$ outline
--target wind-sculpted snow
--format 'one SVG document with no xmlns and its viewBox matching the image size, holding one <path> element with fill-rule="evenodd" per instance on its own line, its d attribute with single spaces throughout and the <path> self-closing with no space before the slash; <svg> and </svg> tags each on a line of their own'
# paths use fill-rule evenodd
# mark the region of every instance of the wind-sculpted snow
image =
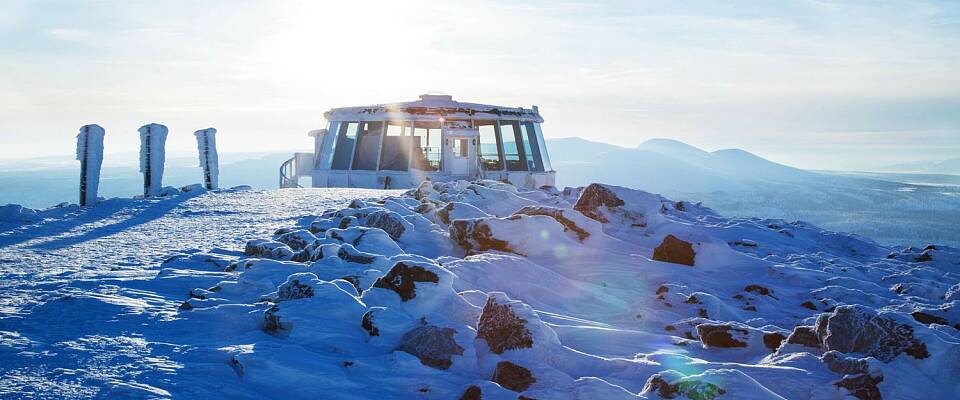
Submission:
<svg viewBox="0 0 960 400">
<path fill-rule="evenodd" d="M 36 297 L 29 305 L 7 305 L 17 316 L 0 319 L 1 393 L 13 395 L 13 390 L 31 390 L 51 397 L 427 398 L 427 399 L 867 399 L 955 398 L 960 396 L 960 250 L 931 244 L 916 248 L 883 247 L 865 238 L 822 230 L 804 222 L 721 217 L 701 204 L 673 201 L 646 192 L 596 183 L 584 188 L 523 190 L 496 181 L 427 183 L 407 192 L 357 192 L 351 199 L 341 193 L 289 190 L 261 193 L 247 191 L 177 194 L 173 199 L 129 201 L 122 207 L 145 209 L 171 203 L 158 222 L 172 213 L 183 218 L 160 225 L 154 222 L 143 223 L 161 232 L 142 240 L 143 227 L 127 226 L 112 233 L 99 248 L 101 254 L 119 247 L 138 267 L 122 267 L 121 260 L 103 254 L 119 271 L 82 274 L 82 267 L 69 279 L 39 274 L 22 255 L 42 255 L 48 263 L 70 256 L 57 250 L 38 250 L 49 241 L 66 241 L 55 249 L 73 249 L 73 262 L 92 260 L 84 251 L 89 241 L 71 241 L 69 238 L 15 242 L 32 230 L 27 227 L 0 237 L 10 245 L 2 251 L 8 273 L 19 268 L 38 276 L 9 287 L 4 298 L 14 304 L 14 291 L 53 289 L 52 295 Z M 275 193 L 294 195 L 296 201 L 273 205 L 306 211 L 272 219 L 213 199 L 234 196 L 242 204 L 262 202 Z M 152 242 L 161 236 L 184 248 L 164 258 L 158 270 L 143 266 L 157 263 Z M 318 202 L 315 197 L 338 193 L 332 201 Z M 62 219 L 63 224 L 77 224 L 82 215 Z M 95 378 L 93 365 L 107 370 Z M 68 351 L 70 360 L 50 353 Z"/>
</svg>

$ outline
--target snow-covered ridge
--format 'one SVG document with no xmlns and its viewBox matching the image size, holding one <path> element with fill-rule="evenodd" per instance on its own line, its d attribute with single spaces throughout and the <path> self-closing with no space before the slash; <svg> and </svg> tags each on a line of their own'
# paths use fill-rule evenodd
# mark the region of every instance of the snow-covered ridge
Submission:
<svg viewBox="0 0 960 400">
<path fill-rule="evenodd" d="M 22 321 L 0 318 L 0 365 L 0 371 L 17 382 L 0 380 L 0 392 L 30 382 L 59 382 L 62 397 L 144 397 L 318 398 L 554 399 L 647 398 L 733 399 L 952 398 L 960 395 L 959 250 L 946 247 L 888 248 L 861 237 L 824 231 L 804 222 L 723 217 L 699 204 L 670 200 L 646 192 L 608 185 L 524 192 L 501 182 L 425 183 L 407 193 L 357 199 L 246 242 L 242 253 L 223 248 L 181 251 L 165 259 L 155 277 L 144 280 L 80 280 L 72 295 L 50 298 Z M 49 362 L 51 355 L 74 347 L 120 349 L 119 355 L 96 360 L 101 389 L 87 380 L 64 396 L 73 383 L 61 373 L 25 374 L 19 365 Z M 199 194 L 194 200 L 220 196 L 229 203 L 254 201 L 255 191 Z M 90 314 L 75 326 L 60 326 L 64 313 Z M 43 348 L 48 332 L 68 332 L 58 345 Z M 212 228 L 242 236 L 245 230 L 225 225 Z M 210 212 L 190 207 L 182 215 Z M 176 195 L 156 203 L 184 201 Z M 38 322 L 51 327 L 31 331 Z"/>
<path fill-rule="evenodd" d="M 522 192 L 500 182 L 426 184 L 401 196 L 356 200 L 345 209 L 329 210 L 311 222 L 278 230 L 273 237 L 249 241 L 244 259 L 232 262 L 209 254 L 186 255 L 168 260 L 158 279 L 189 267 L 229 272 L 231 278 L 194 290 L 179 308 L 178 318 L 219 330 L 224 361 L 257 393 L 290 392 L 285 397 L 307 397 L 319 391 L 335 391 L 343 398 L 653 398 L 842 398 L 848 394 L 861 398 L 879 398 L 954 397 L 960 393 L 957 381 L 960 364 L 960 311 L 956 311 L 960 252 L 946 247 L 888 249 L 863 238 L 824 231 L 801 222 L 725 218 L 700 205 L 672 201 L 641 191 L 602 185 L 567 190 Z M 341 392 L 363 386 L 364 392 Z"/>
</svg>

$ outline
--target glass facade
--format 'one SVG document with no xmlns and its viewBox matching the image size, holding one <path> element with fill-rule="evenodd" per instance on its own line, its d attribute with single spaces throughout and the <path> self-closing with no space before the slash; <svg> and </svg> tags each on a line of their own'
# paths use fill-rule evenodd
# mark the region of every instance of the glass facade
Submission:
<svg viewBox="0 0 960 400">
<path fill-rule="evenodd" d="M 411 169 L 430 172 L 442 170 L 443 140 L 441 122 L 405 121 L 334 121 L 329 124 L 329 134 L 324 138 L 322 147 L 330 149 L 318 155 L 316 166 L 320 169 L 382 171 L 407 171 Z M 451 155 L 458 158 L 471 156 L 468 147 L 472 140 L 475 147 L 479 165 L 486 171 L 520 171 L 543 172 L 552 170 L 539 123 L 510 120 L 477 120 L 473 121 L 446 121 L 447 124 L 462 122 L 464 128 L 475 127 L 479 136 L 474 139 L 447 140 L 446 144 L 451 147 Z"/>
<path fill-rule="evenodd" d="M 400 122 L 388 122 L 386 129 L 381 152 L 380 170 L 407 171 L 409 166 L 412 143 L 410 133 L 410 128 L 404 125 Z"/>
<path fill-rule="evenodd" d="M 339 132 L 331 150 L 333 157 L 331 169 L 338 170 L 349 170 L 351 162 L 357 135 L 357 131 L 359 123 L 356 122 L 340 123 Z"/>
<path fill-rule="evenodd" d="M 476 121 L 475 125 L 479 132 L 479 145 L 478 152 L 481 164 L 485 170 L 492 171 L 498 171 L 503 170 L 503 159 L 499 136 L 497 133 L 497 125 L 496 121 Z"/>
<path fill-rule="evenodd" d="M 428 123 L 416 122 L 414 126 L 412 138 L 413 142 L 411 160 L 411 167 L 423 171 L 439 171 L 442 151 L 441 146 L 441 131 L 439 123 Z"/>
</svg>

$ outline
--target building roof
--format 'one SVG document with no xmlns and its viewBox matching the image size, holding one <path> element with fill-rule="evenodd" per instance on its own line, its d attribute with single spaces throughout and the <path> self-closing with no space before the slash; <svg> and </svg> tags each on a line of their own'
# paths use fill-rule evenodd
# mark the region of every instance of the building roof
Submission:
<svg viewBox="0 0 960 400">
<path fill-rule="evenodd" d="M 416 101 L 353 107 L 335 108 L 325 112 L 324 117 L 329 121 L 370 121 L 395 120 L 435 121 L 441 118 L 458 119 L 504 119 L 534 122 L 544 122 L 535 105 L 530 109 L 461 102 L 454 101 L 450 95 L 440 94 L 423 94 Z"/>
</svg>

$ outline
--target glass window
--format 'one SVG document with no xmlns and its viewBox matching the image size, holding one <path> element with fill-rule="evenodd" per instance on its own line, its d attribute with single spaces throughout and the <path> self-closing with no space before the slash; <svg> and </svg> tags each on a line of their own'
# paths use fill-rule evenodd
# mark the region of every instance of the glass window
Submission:
<svg viewBox="0 0 960 400">
<path fill-rule="evenodd" d="M 376 170 L 381 142 L 381 133 L 383 126 L 383 122 L 361 122 L 357 138 L 357 143 L 352 170 Z"/>
<path fill-rule="evenodd" d="M 545 140 L 543 136 L 542 130 L 539 123 L 534 123 L 533 126 L 540 146 L 540 153 L 542 160 L 544 171 L 553 171 L 552 165 L 550 161 L 549 154 L 546 148 Z"/>
<path fill-rule="evenodd" d="M 328 126 L 328 133 L 324 134 L 323 142 L 316 153 L 316 167 L 320 169 L 330 169 L 334 151 L 340 127 L 340 122 L 335 121 L 331 121 Z M 325 149 L 329 146 L 329 150 Z"/>
<path fill-rule="evenodd" d="M 341 123 L 337 138 L 331 151 L 334 155 L 331 169 L 338 170 L 346 170 L 350 168 L 354 145 L 356 141 L 358 126 L 358 122 L 350 122 L 348 123 Z"/>
<path fill-rule="evenodd" d="M 503 147 L 503 152 L 506 165 L 508 171 L 523 171 L 527 170 L 525 161 L 522 159 L 523 155 L 523 150 L 522 145 L 523 141 L 520 136 L 519 125 L 516 121 L 501 121 L 500 126 L 501 136 L 501 140 Z"/>
<path fill-rule="evenodd" d="M 436 171 L 440 170 L 441 155 L 441 131 L 439 123 L 427 123 L 419 122 L 415 124 L 412 138 L 413 144 L 411 158 L 411 167 L 421 170 L 428 171 Z"/>
<path fill-rule="evenodd" d="M 479 154 L 484 170 L 491 170 L 498 171 L 503 170 L 503 161 L 500 148 L 500 141 L 497 134 L 495 121 L 477 121 L 476 125 L 480 135 Z"/>
<path fill-rule="evenodd" d="M 410 127 L 404 126 L 402 122 L 388 122 L 386 129 L 386 134 L 383 140 L 380 168 L 382 170 L 407 171 L 409 165 L 411 146 Z"/>
<path fill-rule="evenodd" d="M 527 123 L 521 124 L 521 129 L 525 159 L 527 170 L 540 172 L 544 171 L 544 166 L 542 160 L 539 142 L 537 136 L 536 130 L 533 123 Z"/>
<path fill-rule="evenodd" d="M 453 152 L 454 156 L 459 158 L 463 158 L 467 157 L 468 145 L 468 139 L 455 139 L 454 144 Z"/>
</svg>

